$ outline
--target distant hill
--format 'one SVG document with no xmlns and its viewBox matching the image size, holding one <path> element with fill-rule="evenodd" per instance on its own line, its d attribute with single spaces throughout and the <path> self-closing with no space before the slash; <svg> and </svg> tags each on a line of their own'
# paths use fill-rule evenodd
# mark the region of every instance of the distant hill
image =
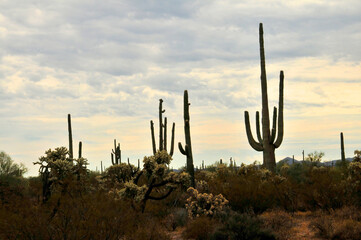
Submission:
<svg viewBox="0 0 361 240">
<path fill-rule="evenodd" d="M 335 166 L 337 162 L 341 161 L 341 159 L 337 159 L 339 160 L 332 160 L 324 162 L 321 162 L 322 165 L 327 166 L 333 166 L 331 165 Z M 293 158 L 289 157 L 287 157 L 277 162 L 278 163 L 287 163 L 288 165 L 292 165 L 293 163 Z M 300 163 L 303 161 L 301 160 L 296 160 L 295 158 L 294 163 Z M 345 160 L 350 162 L 354 159 L 352 158 L 346 158 L 347 159 Z"/>
</svg>

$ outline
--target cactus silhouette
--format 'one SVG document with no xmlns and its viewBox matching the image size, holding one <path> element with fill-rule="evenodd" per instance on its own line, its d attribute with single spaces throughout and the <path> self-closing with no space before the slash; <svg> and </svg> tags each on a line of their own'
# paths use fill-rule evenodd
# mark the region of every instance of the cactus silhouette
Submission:
<svg viewBox="0 0 361 240">
<path fill-rule="evenodd" d="M 116 139 L 114 139 L 114 149 L 112 149 L 111 155 L 111 159 L 112 165 L 120 164 L 121 162 L 121 155 L 120 144 L 119 142 L 117 146 Z"/>
<path fill-rule="evenodd" d="M 78 158 L 82 158 L 82 143 L 80 140 L 79 145 Z"/>
<path fill-rule="evenodd" d="M 162 115 L 165 111 L 162 106 L 163 100 L 159 98 L 159 149 L 160 151 L 164 150 L 167 151 L 167 117 L 164 118 L 164 125 L 163 122 L 163 117 Z M 156 154 L 157 150 L 156 145 L 154 131 L 154 124 L 152 120 L 151 119 L 150 123 L 152 142 L 153 155 L 154 154 Z M 174 149 L 174 143 L 175 127 L 175 123 L 173 123 L 172 128 L 171 143 L 169 155 L 173 157 Z"/>
<path fill-rule="evenodd" d="M 68 114 L 68 128 L 69 144 L 69 158 L 72 159 L 73 159 L 73 142 L 72 133 L 71 118 L 71 114 Z M 81 158 L 82 156 L 82 143 L 80 140 L 79 145 L 78 157 Z"/>
<path fill-rule="evenodd" d="M 182 145 L 179 141 L 178 145 L 180 152 L 187 157 L 187 167 L 186 165 L 187 171 L 191 177 L 191 181 L 192 187 L 195 187 L 194 168 L 192 150 L 191 142 L 190 129 L 190 123 L 189 106 L 190 104 L 188 100 L 188 93 L 186 89 L 184 92 L 184 121 L 185 141 L 185 145 L 184 149 Z"/>
<path fill-rule="evenodd" d="M 72 115 L 68 114 L 68 128 L 69 144 L 69 155 L 70 159 L 73 159 L 73 144 L 72 133 L 71 120 L 71 116 Z"/>
<path fill-rule="evenodd" d="M 343 164 L 346 162 L 344 147 L 344 141 L 343 132 L 340 133 L 341 149 L 341 160 Z"/>
<path fill-rule="evenodd" d="M 284 127 L 283 120 L 283 98 L 284 76 L 283 71 L 280 71 L 279 97 L 278 118 L 277 120 L 277 109 L 278 108 L 274 107 L 273 114 L 273 120 L 272 131 L 270 131 L 269 109 L 268 106 L 267 81 L 265 63 L 264 43 L 263 36 L 263 26 L 260 22 L 259 29 L 260 57 L 261 71 L 262 112 L 262 135 L 261 135 L 259 115 L 258 110 L 256 113 L 256 131 L 258 142 L 254 140 L 251 130 L 249 119 L 249 115 L 248 111 L 245 111 L 245 123 L 247 136 L 249 144 L 257 151 L 263 151 L 263 165 L 268 169 L 274 172 L 276 164 L 275 157 L 275 149 L 281 145 L 283 138 L 283 131 Z M 276 139 L 276 132 L 278 126 L 278 133 Z"/>
</svg>

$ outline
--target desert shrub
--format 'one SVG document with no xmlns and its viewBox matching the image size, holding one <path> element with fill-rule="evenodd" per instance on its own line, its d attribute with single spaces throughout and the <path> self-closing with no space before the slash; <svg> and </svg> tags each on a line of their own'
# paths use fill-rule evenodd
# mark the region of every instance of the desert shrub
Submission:
<svg viewBox="0 0 361 240">
<path fill-rule="evenodd" d="M 339 209 L 337 209 L 333 211 L 331 211 L 331 213 L 335 218 L 342 219 L 353 219 L 353 220 L 361 222 L 361 211 L 360 206 L 355 206 L 351 205 L 349 206 L 345 206 Z"/>
<path fill-rule="evenodd" d="M 210 239 L 219 240 L 228 239 L 226 240 L 251 239 L 257 239 L 261 240 L 270 239 L 275 239 L 274 235 L 268 230 L 264 228 L 261 219 L 254 215 L 246 214 L 245 213 L 241 214 L 235 212 L 231 212 L 218 228 L 216 228 L 213 234 Z"/>
<path fill-rule="evenodd" d="M 45 204 L 37 205 L 26 199 L 22 201 L 15 201 L 5 206 L 0 204 L 0 239 L 168 239 L 160 219 L 154 216 L 147 214 L 140 214 L 140 212 L 130 207 L 129 203 L 125 201 L 118 201 L 101 191 L 97 192 L 82 192 L 82 194 L 73 194 L 73 187 L 71 184 L 68 189 L 70 193 L 62 196 L 61 203 L 59 206 L 56 193 Z M 58 209 L 54 215 L 54 208 Z"/>
<path fill-rule="evenodd" d="M 189 222 L 186 227 L 182 234 L 185 239 L 206 240 L 210 239 L 213 233 L 215 227 L 217 223 L 216 220 L 213 219 L 205 216 L 201 216 L 190 221 Z"/>
<path fill-rule="evenodd" d="M 306 176 L 308 171 L 309 171 L 310 164 L 306 162 L 304 163 L 295 163 L 289 166 L 285 175 L 287 175 L 288 179 L 293 182 L 298 184 L 306 182 L 307 180 Z"/>
<path fill-rule="evenodd" d="M 229 200 L 229 203 L 233 210 L 240 211 L 247 211 L 251 209 L 256 212 L 261 212 L 280 205 L 283 207 L 288 208 L 293 206 L 292 202 L 293 198 L 292 189 L 286 178 L 278 175 L 276 175 L 265 169 L 260 168 L 256 164 L 246 165 L 242 164 L 237 173 L 230 172 L 229 174 L 219 177 L 218 175 L 208 180 L 209 189 L 211 193 L 216 194 L 221 193 L 225 198 Z"/>
<path fill-rule="evenodd" d="M 345 207 L 336 210 L 329 213 L 321 212 L 318 213 L 315 219 L 311 222 L 311 226 L 317 231 L 318 236 L 323 238 L 330 239 L 360 239 L 361 233 L 361 219 L 360 214 L 361 212 L 359 208 L 354 207 Z"/>
<path fill-rule="evenodd" d="M 361 162 L 360 162 L 355 161 L 350 163 L 347 169 L 348 171 L 348 176 L 345 182 L 346 186 L 345 185 L 348 195 L 352 201 L 349 203 L 359 206 L 361 205 Z"/>
<path fill-rule="evenodd" d="M 335 171 L 328 167 L 313 167 L 309 174 L 309 181 L 307 184 L 303 184 L 304 188 L 302 194 L 304 201 L 308 203 L 308 208 L 313 210 L 317 208 L 326 209 L 338 208 L 342 206 L 344 201 L 343 195 L 345 194 L 343 184 L 340 184 L 341 179 L 339 175 Z"/>
<path fill-rule="evenodd" d="M 13 201 L 22 199 L 23 197 L 26 193 L 28 188 L 28 184 L 29 184 L 28 180 L 22 177 L 9 175 L 0 175 L 0 205 L 2 204 L 6 204 Z"/>
<path fill-rule="evenodd" d="M 358 222 L 351 219 L 347 219 L 338 223 L 335 227 L 333 234 L 332 239 L 341 239 L 356 240 L 360 239 L 361 233 L 361 222 Z"/>
<path fill-rule="evenodd" d="M 284 211 L 285 210 L 274 209 L 276 210 L 269 210 L 263 213 L 260 217 L 263 222 L 263 226 L 268 229 L 272 230 L 277 239 L 291 239 L 291 235 L 290 230 L 293 226 L 293 223 L 292 218 L 289 213 Z"/>
<path fill-rule="evenodd" d="M 312 221 L 310 225 L 312 227 L 317 231 L 317 235 L 324 238 L 329 239 L 331 239 L 333 234 L 333 219 L 329 216 L 325 215 L 321 215 Z"/>
<path fill-rule="evenodd" d="M 166 227 L 169 231 L 173 231 L 178 227 L 182 227 L 186 225 L 188 218 L 188 214 L 185 208 L 174 208 L 169 215 L 164 218 L 164 223 Z"/>
<path fill-rule="evenodd" d="M 353 161 L 356 162 L 361 162 L 361 151 L 359 150 L 355 150 L 354 153 L 355 157 L 354 155 Z"/>
</svg>

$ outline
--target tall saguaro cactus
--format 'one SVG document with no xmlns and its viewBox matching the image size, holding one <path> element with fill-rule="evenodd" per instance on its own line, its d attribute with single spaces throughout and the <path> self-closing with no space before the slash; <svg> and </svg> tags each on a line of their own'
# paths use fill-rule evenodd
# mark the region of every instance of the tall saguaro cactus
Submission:
<svg viewBox="0 0 361 240">
<path fill-rule="evenodd" d="M 159 98 L 159 149 L 160 151 L 165 150 L 167 151 L 167 117 L 164 118 L 164 124 L 163 121 L 163 117 L 162 115 L 165 111 L 162 106 L 163 100 Z M 150 123 L 152 142 L 153 155 L 154 154 L 156 154 L 157 148 L 156 150 L 156 145 L 154 131 L 154 124 L 152 120 L 151 119 Z M 175 127 L 175 123 L 173 123 L 172 128 L 171 143 L 169 155 L 173 157 L 174 149 L 174 141 Z"/>
<path fill-rule="evenodd" d="M 74 155 L 73 154 L 73 142 L 72 133 L 71 118 L 71 114 L 68 114 L 68 129 L 69 145 L 69 158 L 72 159 L 73 159 Z M 82 143 L 80 140 L 79 144 L 78 157 L 81 158 L 82 156 Z"/>
<path fill-rule="evenodd" d="M 68 114 L 68 128 L 69 144 L 69 158 L 72 159 L 73 159 L 73 144 L 72 133 L 71 120 L 71 116 L 72 115 Z"/>
<path fill-rule="evenodd" d="M 80 140 L 79 144 L 78 157 L 79 159 L 82 158 L 82 143 Z"/>
<path fill-rule="evenodd" d="M 343 132 L 340 133 L 341 149 L 341 159 L 342 163 L 345 163 L 346 161 L 344 147 L 344 141 Z"/>
<path fill-rule="evenodd" d="M 119 142 L 117 146 L 116 139 L 114 139 L 114 148 L 111 153 L 111 159 L 112 165 L 120 164 L 121 162 L 121 153 L 120 144 Z"/>
<path fill-rule="evenodd" d="M 249 119 L 249 115 L 248 111 L 245 111 L 245 122 L 247 137 L 250 145 L 257 151 L 263 151 L 263 164 L 268 170 L 275 171 L 276 162 L 275 159 L 275 149 L 281 145 L 283 138 L 284 123 L 283 122 L 283 99 L 284 77 L 283 71 L 280 71 L 279 98 L 278 115 L 277 119 L 277 109 L 278 108 L 274 107 L 273 114 L 273 120 L 272 131 L 270 131 L 270 124 L 268 103 L 267 86 L 267 81 L 265 63 L 264 43 L 263 36 L 263 26 L 260 22 L 259 29 L 260 57 L 261 71 L 261 79 L 262 101 L 262 135 L 261 135 L 259 119 L 259 111 L 256 112 L 256 131 L 258 142 L 254 139 L 251 130 Z M 277 139 L 276 137 L 277 126 L 278 128 Z"/>
<path fill-rule="evenodd" d="M 184 92 L 184 122 L 185 140 L 185 144 L 184 149 L 180 141 L 178 144 L 179 149 L 181 153 L 187 157 L 187 167 L 186 165 L 187 171 L 191 177 L 191 183 L 194 188 L 195 186 L 194 169 L 193 160 L 190 131 L 190 123 L 189 106 L 190 104 L 188 100 L 188 93 L 186 89 Z"/>
</svg>

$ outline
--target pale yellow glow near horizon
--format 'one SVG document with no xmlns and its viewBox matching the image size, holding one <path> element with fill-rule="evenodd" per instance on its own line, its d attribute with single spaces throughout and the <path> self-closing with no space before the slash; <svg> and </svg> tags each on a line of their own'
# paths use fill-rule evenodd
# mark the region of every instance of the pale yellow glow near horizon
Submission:
<svg viewBox="0 0 361 240">
<path fill-rule="evenodd" d="M 285 70 L 285 106 L 285 137 L 284 144 L 295 143 L 301 139 L 308 142 L 312 142 L 314 138 L 337 140 L 339 132 L 344 131 L 349 139 L 357 141 L 356 136 L 360 136 L 361 130 L 359 93 L 361 93 L 361 63 L 356 64 L 345 61 L 332 61 L 326 58 L 300 58 L 275 62 L 267 62 L 269 109 L 278 104 L 279 70 Z M 226 90 L 228 95 L 239 101 L 243 101 L 256 97 L 258 102 L 255 106 L 236 109 L 225 104 L 217 107 L 210 102 L 210 106 L 195 106 L 193 94 L 190 90 L 191 114 L 191 129 L 195 155 L 208 150 L 241 149 L 251 149 L 247 141 L 244 126 L 243 111 L 250 111 L 252 130 L 255 137 L 254 113 L 261 110 L 260 75 L 259 65 L 242 66 L 233 63 L 208 69 L 194 68 L 189 72 L 179 73 L 186 78 L 195 79 L 205 84 L 214 92 Z M 84 147 L 89 155 L 93 165 L 102 160 L 109 161 L 114 137 L 120 142 L 125 154 L 138 153 L 140 158 L 151 153 L 151 143 L 149 125 L 149 120 L 140 120 L 136 117 L 126 116 L 116 117 L 102 114 L 79 118 L 74 114 L 72 119 L 73 123 L 74 144 L 81 139 L 85 142 Z M 31 159 L 21 159 L 27 166 L 33 168 L 32 163 L 51 146 L 67 146 L 66 116 L 60 119 L 42 114 L 38 116 L 28 116 L 16 119 L 25 123 L 38 123 L 39 127 L 46 126 L 55 128 L 50 139 L 46 137 L 30 143 L 12 137 L 6 138 L 9 146 L 8 153 L 18 155 L 31 155 Z M 25 74 L 27 69 L 37 68 L 48 72 L 47 76 L 38 84 L 48 87 L 56 88 L 60 84 L 65 87 L 63 83 L 52 74 L 52 70 L 35 65 L 30 61 L 10 57 L 6 59 L 12 67 L 2 67 L 9 72 L 13 71 L 2 84 L 9 92 L 18 93 L 24 86 L 24 80 L 21 74 Z M 87 74 L 80 72 L 75 75 L 76 82 L 80 87 L 80 99 L 105 99 L 109 97 L 115 97 L 125 100 L 130 96 L 125 93 L 106 92 L 99 95 L 85 82 Z M 180 141 L 184 144 L 184 137 L 182 115 L 182 103 L 183 88 L 176 97 L 175 108 L 170 110 L 166 105 L 168 117 L 173 116 L 168 120 L 176 122 L 176 144 Z M 172 97 L 168 92 L 159 90 L 146 86 L 136 86 L 146 97 L 140 100 L 148 103 L 149 99 L 157 103 L 155 99 Z M 256 153 L 243 157 L 247 161 L 252 161 L 259 157 L 260 153 Z M 25 70 L 17 70 L 15 65 L 25 63 Z M 156 104 L 154 108 L 153 120 L 158 121 Z M 156 76 L 157 67 L 148 74 Z M 64 100 L 63 104 L 71 104 L 70 100 Z M 21 150 L 16 146 L 24 145 Z M 163 69 L 164 74 L 171 73 Z M 322 148 L 328 149 L 329 145 Z M 319 103 L 323 105 L 311 105 Z M 127 80 L 133 78 L 128 76 Z"/>
</svg>

